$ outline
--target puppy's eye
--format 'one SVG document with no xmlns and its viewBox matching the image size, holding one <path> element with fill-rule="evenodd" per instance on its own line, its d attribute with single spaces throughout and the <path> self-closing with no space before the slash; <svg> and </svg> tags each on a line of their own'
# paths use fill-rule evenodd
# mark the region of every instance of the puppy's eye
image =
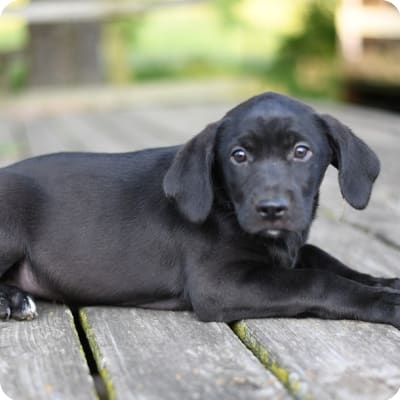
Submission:
<svg viewBox="0 0 400 400">
<path fill-rule="evenodd" d="M 239 164 L 245 163 L 247 160 L 248 159 L 247 154 L 245 150 L 241 148 L 236 148 L 238 149 L 234 149 L 231 154 L 231 159 L 232 159 L 234 163 Z"/>
<path fill-rule="evenodd" d="M 300 144 L 296 146 L 294 150 L 293 156 L 295 160 L 304 161 L 306 161 L 311 157 L 312 153 L 310 149 L 307 145 L 303 144 Z"/>
</svg>

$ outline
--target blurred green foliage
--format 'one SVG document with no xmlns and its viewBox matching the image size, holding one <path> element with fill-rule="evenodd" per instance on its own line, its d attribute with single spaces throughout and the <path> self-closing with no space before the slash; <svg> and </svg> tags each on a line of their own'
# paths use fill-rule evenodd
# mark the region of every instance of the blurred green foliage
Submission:
<svg viewBox="0 0 400 400">
<path fill-rule="evenodd" d="M 138 33 L 144 21 L 143 16 L 131 16 L 124 18 L 120 18 L 106 22 L 103 26 L 103 56 L 106 68 L 106 76 L 107 80 L 113 83 L 121 84 L 129 82 L 134 79 L 132 72 L 133 66 L 129 61 L 130 54 L 134 51 L 137 41 Z"/>
<path fill-rule="evenodd" d="M 21 54 L 18 54 L 27 43 L 27 31 L 24 25 L 20 20 L 2 18 L 0 21 L 0 89 L 1 87 L 13 90 L 17 90 L 25 86 L 26 82 L 26 64 Z"/>
<path fill-rule="evenodd" d="M 242 21 L 236 12 L 235 14 L 234 8 L 243 0 L 213 0 L 213 4 L 222 21 L 225 26 L 230 27 L 234 26 Z"/>
<path fill-rule="evenodd" d="M 336 36 L 334 20 L 335 0 L 283 0 L 279 1 L 243 0 L 218 0 L 199 6 L 183 7 L 179 9 L 154 12 L 143 17 L 139 28 L 131 26 L 135 31 L 134 40 L 127 45 L 132 80 L 174 79 L 229 76 L 239 77 L 246 76 L 255 77 L 284 91 L 299 95 L 336 97 L 338 90 L 338 81 L 336 57 Z"/>
<path fill-rule="evenodd" d="M 254 73 L 247 70 L 249 64 L 257 64 L 261 72 L 274 57 L 282 36 L 297 30 L 299 24 L 296 18 L 298 12 L 309 0 L 283 0 L 279 1 L 251 0 L 218 0 L 198 5 L 194 5 L 157 10 L 146 14 L 137 33 L 136 40 L 129 45 L 129 59 L 133 78 L 138 80 L 174 78 L 173 79 L 187 78 L 230 76 L 241 76 Z"/>
<path fill-rule="evenodd" d="M 9 67 L 7 71 L 8 75 L 8 80 L 11 90 L 16 91 L 23 89 L 26 85 L 28 79 L 28 75 L 27 66 L 22 57 L 18 57 L 11 62 Z"/>
<path fill-rule="evenodd" d="M 297 33 L 284 38 L 276 57 L 271 66 L 266 71 L 270 79 L 286 83 L 289 92 L 304 95 L 322 96 L 327 95 L 331 97 L 336 97 L 338 93 L 338 72 L 336 45 L 336 32 L 334 20 L 335 1 L 313 0 L 304 11 L 303 21 L 303 29 Z"/>
<path fill-rule="evenodd" d="M 338 84 L 335 44 L 336 40 L 334 18 L 335 0 L 215 0 L 196 4 L 157 8 L 145 13 L 105 22 L 103 30 L 103 49 L 108 81 L 115 83 L 167 79 L 184 79 L 231 77 L 254 77 L 274 88 L 294 94 L 320 96 L 336 96 Z M 26 28 L 5 27 L 0 18 L 0 53 L 25 46 L 26 41 Z M 6 77 L 8 87 L 19 88 L 25 84 L 27 68 L 24 62 L 18 57 L 1 74 Z"/>
</svg>

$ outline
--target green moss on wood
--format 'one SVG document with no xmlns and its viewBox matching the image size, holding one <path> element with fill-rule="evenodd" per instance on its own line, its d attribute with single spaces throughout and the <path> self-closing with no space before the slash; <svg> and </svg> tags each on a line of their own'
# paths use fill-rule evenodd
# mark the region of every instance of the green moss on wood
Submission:
<svg viewBox="0 0 400 400">
<path fill-rule="evenodd" d="M 296 399 L 311 400 L 313 398 L 309 395 L 300 395 L 299 388 L 300 381 L 290 376 L 290 372 L 286 369 L 279 365 L 277 361 L 273 358 L 262 344 L 248 328 L 247 324 L 243 321 L 232 323 L 231 327 L 236 334 L 241 340 L 253 353 L 268 370 L 275 375 L 278 379 Z"/>
<path fill-rule="evenodd" d="M 86 355 L 83 349 L 75 323 L 74 318 L 70 309 L 67 308 L 65 311 L 68 317 L 72 331 L 73 331 L 75 336 L 77 340 L 79 351 L 81 355 L 83 361 L 87 366 L 87 360 Z M 97 400 L 99 398 L 95 390 L 94 389 L 94 394 Z"/>
<path fill-rule="evenodd" d="M 87 361 L 86 356 L 81 343 L 80 340 L 78 332 L 76 328 L 74 319 L 72 313 L 70 309 L 66 309 L 65 312 L 67 314 L 70 324 L 72 330 L 77 340 L 78 345 L 81 356 L 85 364 L 87 364 Z"/>
<path fill-rule="evenodd" d="M 105 385 L 109 400 L 115 400 L 116 398 L 115 389 L 109 372 L 103 364 L 103 357 L 101 353 L 100 349 L 96 341 L 95 336 L 87 316 L 84 310 L 80 308 L 79 315 L 82 327 L 84 330 L 87 338 L 95 360 L 100 375 Z"/>
</svg>

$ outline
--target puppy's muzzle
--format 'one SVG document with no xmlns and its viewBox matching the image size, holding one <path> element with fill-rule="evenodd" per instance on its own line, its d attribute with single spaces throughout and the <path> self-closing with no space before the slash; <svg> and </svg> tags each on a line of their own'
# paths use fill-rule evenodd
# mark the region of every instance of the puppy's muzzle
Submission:
<svg viewBox="0 0 400 400">
<path fill-rule="evenodd" d="M 288 210 L 288 202 L 284 197 L 279 197 L 279 198 L 264 200 L 261 201 L 256 204 L 255 208 L 258 215 L 262 217 L 262 219 L 270 221 L 275 221 L 283 218 L 286 214 Z"/>
</svg>

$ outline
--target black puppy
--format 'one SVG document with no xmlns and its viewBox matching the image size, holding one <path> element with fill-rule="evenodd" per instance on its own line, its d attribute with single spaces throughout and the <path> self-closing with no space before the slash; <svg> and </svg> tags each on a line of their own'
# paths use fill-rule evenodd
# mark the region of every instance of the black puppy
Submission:
<svg viewBox="0 0 400 400">
<path fill-rule="evenodd" d="M 33 158 L 2 169 L 0 173 L 0 314 L 2 318 L 31 319 L 37 315 L 31 295 L 77 305 L 128 305 L 168 310 L 192 309 L 202 321 L 229 321 L 245 318 L 310 315 L 325 318 L 343 318 L 388 323 L 400 328 L 400 280 L 377 278 L 351 270 L 318 248 L 305 244 L 318 202 L 318 190 L 326 169 L 331 162 L 339 171 L 339 183 L 343 197 L 355 208 L 362 209 L 367 205 L 373 183 L 379 173 L 379 161 L 373 152 L 345 126 L 330 116 L 318 115 L 312 108 L 282 95 L 267 93 L 252 98 L 228 112 L 221 120 L 208 126 L 185 145 L 120 154 L 63 153 Z"/>
</svg>

